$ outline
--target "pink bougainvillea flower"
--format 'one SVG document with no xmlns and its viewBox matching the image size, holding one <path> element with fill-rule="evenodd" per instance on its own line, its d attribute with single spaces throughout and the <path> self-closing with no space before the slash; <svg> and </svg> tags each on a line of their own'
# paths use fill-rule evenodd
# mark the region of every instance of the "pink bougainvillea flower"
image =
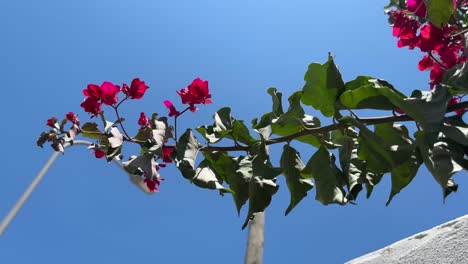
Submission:
<svg viewBox="0 0 468 264">
<path fill-rule="evenodd" d="M 74 124 L 79 124 L 80 120 L 79 122 L 78 116 L 75 113 L 71 112 L 70 112 L 66 114 L 66 119 L 73 123 Z"/>
<path fill-rule="evenodd" d="M 430 55 L 426 55 L 419 61 L 418 66 L 419 70 L 422 71 L 426 70 L 427 69 L 431 69 L 434 65 L 434 63 L 436 63 L 433 58 L 430 57 Z"/>
<path fill-rule="evenodd" d="M 444 34 L 443 30 L 436 27 L 432 24 L 428 23 L 421 28 L 419 37 L 418 46 L 421 50 L 423 52 L 425 52 L 433 50 L 444 44 L 443 42 L 444 38 Z"/>
<path fill-rule="evenodd" d="M 435 85 L 439 84 L 442 80 L 442 78 L 444 74 L 446 71 L 447 70 L 443 68 L 438 64 L 436 62 L 432 68 L 432 69 L 430 72 L 430 87 L 431 91 L 433 89 Z"/>
<path fill-rule="evenodd" d="M 95 98 L 91 97 L 87 97 L 85 100 L 80 106 L 84 108 L 84 111 L 91 114 L 91 117 L 94 117 L 102 112 L 101 107 L 101 103 L 98 102 Z"/>
<path fill-rule="evenodd" d="M 449 101 L 448 105 L 451 105 L 459 103 L 461 100 L 461 98 L 459 97 L 451 97 L 453 98 Z M 465 109 L 461 109 L 455 110 L 455 113 L 458 115 L 462 115 L 466 112 L 468 111 L 468 108 L 463 108 Z"/>
<path fill-rule="evenodd" d="M 129 88 L 128 85 L 124 84 L 122 90 L 124 93 L 132 99 L 141 99 L 144 95 L 146 91 L 149 87 L 145 84 L 145 82 L 140 80 L 139 78 L 134 78 Z"/>
<path fill-rule="evenodd" d="M 208 104 L 212 103 L 211 99 L 211 94 L 209 94 L 208 81 L 204 81 L 200 78 L 196 78 L 187 88 L 184 88 L 177 92 L 181 98 L 183 104 L 189 104 L 191 112 L 195 112 L 196 110 L 195 104 Z"/>
<path fill-rule="evenodd" d="M 94 149 L 94 153 L 95 157 L 99 159 L 105 157 L 106 155 L 107 154 L 103 151 L 99 149 Z"/>
<path fill-rule="evenodd" d="M 407 14 L 404 10 L 397 10 L 391 13 L 391 14 L 395 21 L 393 25 L 393 31 L 392 35 L 399 38 L 397 45 L 399 48 L 403 47 L 408 46 L 409 49 L 413 49 L 417 46 L 418 40 L 417 32 L 420 26 L 420 22 L 415 19 Z"/>
<path fill-rule="evenodd" d="M 159 191 L 158 186 L 159 188 L 160 184 L 164 179 L 159 177 L 157 177 L 150 180 L 146 178 L 145 177 L 144 181 L 146 184 L 148 188 L 151 192 L 157 192 Z"/>
<path fill-rule="evenodd" d="M 151 127 L 151 125 L 150 121 L 147 117 L 144 112 L 141 112 L 140 115 L 140 119 L 139 117 L 138 124 L 142 127 L 140 128 Z"/>
<path fill-rule="evenodd" d="M 172 102 L 168 100 L 165 100 L 164 103 L 165 107 L 169 109 L 169 117 L 174 116 L 178 117 L 176 116 L 180 115 L 180 112 L 176 110 L 176 109 Z"/>
<path fill-rule="evenodd" d="M 167 163 L 171 163 L 174 161 L 171 159 L 171 155 L 174 150 L 174 147 L 171 147 L 163 146 L 162 151 L 163 156 L 162 157 L 163 162 Z"/>
<path fill-rule="evenodd" d="M 424 0 L 408 0 L 407 3 L 407 7 L 408 11 L 413 12 L 415 12 L 416 15 L 420 17 L 425 17 L 426 13 L 426 6 L 424 2 Z"/>
<path fill-rule="evenodd" d="M 101 99 L 101 94 L 102 96 L 101 89 L 98 85 L 94 84 L 89 84 L 86 89 L 83 90 L 83 94 L 88 97 L 92 97 L 93 98 L 97 101 Z"/>
<path fill-rule="evenodd" d="M 46 124 L 52 128 L 57 128 L 58 126 L 57 122 L 57 118 L 54 117 L 49 119 L 46 122 Z"/>
<path fill-rule="evenodd" d="M 101 86 L 100 85 L 101 96 L 102 102 L 106 105 L 112 105 L 118 102 L 118 92 L 120 91 L 120 87 L 111 83 L 112 82 L 103 82 Z"/>
</svg>

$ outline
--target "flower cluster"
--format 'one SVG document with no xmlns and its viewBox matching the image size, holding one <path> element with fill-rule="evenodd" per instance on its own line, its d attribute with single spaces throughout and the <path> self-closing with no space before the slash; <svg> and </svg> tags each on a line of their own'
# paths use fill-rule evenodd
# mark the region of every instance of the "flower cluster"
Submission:
<svg viewBox="0 0 468 264">
<path fill-rule="evenodd" d="M 105 105 L 111 106 L 115 105 L 118 101 L 118 94 L 121 90 L 126 96 L 125 98 L 137 99 L 141 99 L 146 91 L 149 87 L 143 82 L 139 78 L 135 78 L 132 82 L 130 87 L 124 83 L 122 86 L 122 90 L 119 86 L 107 81 L 102 83 L 101 86 L 94 84 L 89 84 L 86 89 L 83 90 L 83 93 L 86 97 L 82 104 L 80 106 L 84 108 L 84 111 L 91 114 L 91 117 L 94 117 L 102 113 L 101 107 L 103 103 Z"/>
<path fill-rule="evenodd" d="M 407 0 L 407 10 L 397 10 L 390 13 L 394 21 L 393 26 L 393 36 L 398 38 L 397 47 L 407 47 L 412 50 L 417 47 L 425 54 L 418 64 L 419 71 L 430 70 L 430 88 L 433 89 L 435 85 L 442 83 L 444 73 L 455 66 L 468 60 L 464 55 L 464 47 L 462 35 L 458 33 L 459 27 L 455 24 L 448 24 L 439 28 L 426 20 L 427 10 L 425 0 Z M 462 96 L 454 96 L 448 104 L 454 104 L 461 102 Z M 460 6 L 466 6 L 468 1 L 460 1 Z M 455 112 L 459 115 L 467 111 L 462 109 Z M 454 11 L 457 6 L 457 1 L 453 0 Z M 397 112 L 402 113 L 399 109 Z"/>
<path fill-rule="evenodd" d="M 181 98 L 183 104 L 188 104 L 192 112 L 195 112 L 197 109 L 195 104 L 208 104 L 212 103 L 211 99 L 211 95 L 209 92 L 208 81 L 204 81 L 197 77 L 188 87 L 184 88 L 177 92 Z"/>
<path fill-rule="evenodd" d="M 172 102 L 167 100 L 163 101 L 165 106 L 169 111 L 168 117 L 173 117 L 171 116 L 177 117 L 188 109 L 192 112 L 195 112 L 197 109 L 196 104 L 208 104 L 212 103 L 211 99 L 211 95 L 209 92 L 208 81 L 205 81 L 199 78 L 197 78 L 192 81 L 192 83 L 185 88 L 181 89 L 180 91 L 176 91 L 180 97 L 183 105 L 187 103 L 188 107 L 185 111 L 180 112 L 176 109 Z"/>
<path fill-rule="evenodd" d="M 465 61 L 463 54 L 464 48 L 462 42 L 462 36 L 453 34 L 459 29 L 456 25 L 447 25 L 439 29 L 431 23 L 420 23 L 418 18 L 404 10 L 398 10 L 391 13 L 395 21 L 393 28 L 393 36 L 398 37 L 398 47 L 407 47 L 410 49 L 417 47 L 426 54 L 418 63 L 418 67 L 421 71 L 430 70 L 430 87 L 432 88 L 441 82 L 443 74 L 449 69 L 460 63 Z M 408 1 L 408 10 L 414 12 L 418 16 L 425 16 L 426 12 L 423 0 L 419 1 Z"/>
<path fill-rule="evenodd" d="M 132 137 L 127 133 L 123 123 L 126 119 L 120 118 L 119 107 L 126 99 L 141 99 L 149 87 L 138 78 L 134 78 L 129 86 L 124 83 L 121 87 L 108 81 L 104 81 L 101 85 L 89 84 L 83 91 L 85 98 L 80 106 L 93 118 L 99 115 L 104 123 L 101 130 L 96 122 L 87 122 L 80 128 L 80 121 L 75 113 L 71 112 L 67 113 L 60 124 L 55 116 L 46 121 L 46 125 L 53 129 L 42 133 L 37 142 L 41 148 L 46 141 L 52 142 L 54 150 L 64 152 L 64 143 L 72 144 L 75 137 L 79 134 L 97 141 L 88 147 L 97 159 L 105 158 L 108 162 L 114 159 L 122 159 L 121 151 L 124 141 L 138 144 L 141 148 L 141 154 L 137 156 L 131 156 L 129 160 L 122 163 L 125 170 L 132 176 L 132 180 L 139 186 L 144 186 L 145 191 L 158 192 L 159 186 L 164 179 L 159 176 L 158 170 L 173 162 L 174 145 L 167 145 L 170 140 L 177 141 L 177 135 L 172 135 L 172 131 L 176 131 L 177 123 L 177 117 L 189 110 L 195 112 L 198 104 L 211 104 L 211 95 L 208 88 L 208 82 L 196 77 L 189 86 L 176 92 L 181 97 L 182 103 L 189 105 L 182 111 L 178 111 L 171 101 L 165 99 L 164 106 L 169 110 L 168 117 L 174 117 L 174 126 L 169 126 L 166 117 L 158 118 L 158 114 L 154 113 L 149 119 L 145 112 L 141 112 L 138 121 L 139 128 L 136 136 Z M 115 112 L 116 118 L 114 122 L 108 121 L 101 109 L 103 105 L 110 106 Z M 64 129 L 64 125 L 68 122 L 72 122 L 72 127 L 68 130 Z M 119 92 L 125 94 L 124 98 L 119 101 Z"/>
</svg>

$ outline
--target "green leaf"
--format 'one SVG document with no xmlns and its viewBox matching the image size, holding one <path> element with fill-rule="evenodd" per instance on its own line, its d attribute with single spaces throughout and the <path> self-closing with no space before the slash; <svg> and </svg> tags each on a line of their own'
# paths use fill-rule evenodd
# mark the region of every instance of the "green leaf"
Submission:
<svg viewBox="0 0 468 264">
<path fill-rule="evenodd" d="M 419 168 L 422 162 L 421 159 L 416 150 L 416 146 L 413 140 L 409 137 L 408 130 L 405 126 L 397 124 L 386 123 L 376 125 L 375 134 L 381 138 L 385 143 L 389 145 L 392 152 L 392 158 L 395 162 L 391 169 L 391 176 L 392 186 L 390 194 L 386 204 L 388 206 L 395 195 L 399 193 L 402 189 L 408 185 L 416 175 Z"/>
<path fill-rule="evenodd" d="M 137 156 L 131 156 L 129 161 L 125 162 L 122 163 L 124 168 L 129 174 L 133 175 L 137 175 L 144 176 L 149 179 L 153 179 L 154 177 L 158 178 L 159 174 L 156 169 L 157 164 L 152 154 L 143 154 L 145 155 Z"/>
<path fill-rule="evenodd" d="M 368 109 L 391 110 L 395 109 L 395 105 L 398 105 L 402 103 L 405 96 L 398 91 L 390 84 L 384 80 L 366 76 L 359 76 L 354 80 L 346 83 L 345 87 L 346 91 L 341 94 L 339 99 L 342 105 L 351 109 Z"/>
<path fill-rule="evenodd" d="M 374 175 L 367 171 L 367 169 L 365 161 L 359 159 L 357 152 L 358 146 L 357 139 L 358 135 L 356 131 L 352 128 L 348 128 L 343 130 L 336 130 L 332 132 L 332 138 L 334 143 L 340 145 L 339 149 L 339 156 L 340 164 L 344 174 L 347 183 L 348 191 L 347 199 L 352 200 L 356 200 L 359 194 L 362 189 L 362 184 L 368 182 L 368 177 Z"/>
<path fill-rule="evenodd" d="M 217 176 L 222 178 L 223 180 L 227 182 L 229 186 L 232 191 L 233 198 L 237 209 L 238 214 L 240 214 L 241 207 L 245 204 L 249 197 L 249 183 L 252 176 L 252 172 L 251 161 L 246 161 L 245 157 L 234 158 L 229 156 L 223 152 L 219 152 L 211 153 L 207 152 L 203 154 L 207 160 L 209 160 L 211 168 Z"/>
<path fill-rule="evenodd" d="M 468 62 L 464 62 L 455 66 L 450 69 L 443 75 L 443 79 L 442 83 L 446 84 L 453 87 L 449 87 L 449 92 L 452 94 L 468 94 Z"/>
<path fill-rule="evenodd" d="M 121 145 L 114 148 L 112 147 L 108 147 L 106 153 L 106 159 L 109 163 L 113 159 L 121 154 L 122 146 L 123 145 Z"/>
<path fill-rule="evenodd" d="M 187 129 L 185 133 L 180 137 L 176 145 L 175 150 L 175 164 L 185 178 L 192 180 L 196 174 L 195 169 L 195 163 L 196 157 L 201 146 L 201 145 L 198 141 L 193 134 L 191 129 Z"/>
<path fill-rule="evenodd" d="M 245 125 L 243 121 L 239 120 L 234 120 L 232 126 L 232 130 L 228 137 L 231 138 L 236 141 L 243 143 L 247 145 L 250 145 L 258 141 L 257 139 L 253 138 L 250 134 L 248 129 Z"/>
<path fill-rule="evenodd" d="M 452 175 L 464 168 L 456 162 L 453 156 L 453 148 L 447 142 L 439 141 L 432 145 L 428 141 L 424 131 L 418 131 L 415 133 L 416 143 L 426 166 L 440 186 L 442 187 L 444 200 L 452 192 L 457 190 L 458 186 L 452 179 Z"/>
<path fill-rule="evenodd" d="M 438 84 L 432 91 L 424 91 L 414 90 L 410 98 L 405 99 L 399 108 L 406 112 L 410 116 L 417 121 L 426 133 L 430 140 L 434 140 L 437 136 L 441 128 L 444 117 L 446 113 L 447 105 L 451 98 L 451 96 L 446 88 Z"/>
<path fill-rule="evenodd" d="M 36 142 L 37 146 L 38 146 L 42 148 L 44 143 L 48 141 L 49 137 L 49 133 L 45 132 L 44 133 L 43 131 L 39 137 Z"/>
<path fill-rule="evenodd" d="M 367 178 L 368 180 L 365 185 L 367 191 L 366 198 L 369 199 L 372 193 L 374 188 L 381 180 L 384 174 L 380 173 L 377 173 L 369 172 Z"/>
<path fill-rule="evenodd" d="M 268 152 L 267 147 L 264 142 L 257 142 L 251 146 L 249 153 L 251 157 L 252 161 L 252 165 L 253 175 L 257 176 L 261 176 L 262 178 L 269 179 L 273 179 L 280 174 L 281 174 L 282 170 L 281 168 L 273 167 L 273 165 L 271 164 Z"/>
<path fill-rule="evenodd" d="M 232 117 L 230 113 L 231 109 L 228 107 L 224 107 L 219 110 L 214 114 L 213 118 L 215 121 L 212 126 L 200 126 L 195 129 L 207 140 L 211 143 L 215 143 L 226 137 L 245 144 L 249 145 L 257 141 L 250 134 L 248 129 L 243 122 Z"/>
<path fill-rule="evenodd" d="M 290 105 L 287 112 L 272 121 L 271 125 L 272 133 L 277 135 L 284 136 L 288 136 L 299 132 L 305 129 L 315 128 L 320 127 L 320 120 L 317 118 L 306 114 L 301 105 L 300 102 L 302 95 L 302 91 L 297 91 L 291 95 L 288 99 Z M 320 146 L 322 140 L 329 140 L 329 134 L 316 136 L 314 135 L 308 135 L 297 138 L 298 141 L 312 145 L 316 147 Z"/>
<path fill-rule="evenodd" d="M 272 99 L 272 112 L 267 113 L 262 116 L 259 123 L 254 125 L 255 130 L 256 129 L 263 128 L 271 124 L 273 120 L 274 120 L 283 114 L 282 101 L 282 93 L 278 92 L 276 88 L 270 88 L 266 91 L 271 95 Z"/>
<path fill-rule="evenodd" d="M 239 169 L 236 171 L 241 174 L 245 179 L 249 178 L 249 209 L 247 217 L 242 229 L 246 227 L 249 221 L 253 219 L 256 213 L 264 211 L 266 207 L 270 204 L 272 196 L 275 194 L 279 187 L 276 183 L 276 177 L 282 172 L 281 168 L 273 167 L 270 161 L 268 151 L 268 146 L 266 146 L 264 141 L 253 143 L 249 152 L 249 156 L 241 161 L 239 164 Z M 265 137 L 269 136 L 265 132 Z"/>
<path fill-rule="evenodd" d="M 197 169 L 196 169 L 194 178 L 192 180 L 193 183 L 199 187 L 208 189 L 219 190 L 221 195 L 222 195 L 227 192 L 232 192 L 231 190 L 224 188 L 216 176 L 215 172 L 210 168 L 210 162 L 206 160 L 205 160 L 200 163 L 200 164 Z"/>
<path fill-rule="evenodd" d="M 442 26 L 448 22 L 450 18 L 454 11 L 454 4 L 452 0 L 426 0 L 425 3 L 426 3 L 427 13 L 427 19 L 438 28 L 442 28 Z"/>
<path fill-rule="evenodd" d="M 81 128 L 82 133 L 84 137 L 86 137 L 94 139 L 101 139 L 101 132 L 98 127 L 98 124 L 93 122 L 86 122 Z"/>
<path fill-rule="evenodd" d="M 316 189 L 316 199 L 325 205 L 335 203 L 343 205 L 347 203 L 346 195 L 344 189 L 341 187 L 345 184 L 343 174 L 337 167 L 335 164 L 335 158 L 333 154 L 328 152 L 325 147 L 322 146 L 311 158 L 301 173 L 303 178 L 314 178 Z"/>
<path fill-rule="evenodd" d="M 397 194 L 411 182 L 416 175 L 421 164 L 421 158 L 414 152 L 407 160 L 407 161 L 392 169 L 391 174 L 391 179 L 392 185 L 390 194 L 386 204 L 388 206 L 392 200 L 395 195 Z"/>
<path fill-rule="evenodd" d="M 153 124 L 152 129 L 153 138 L 155 141 L 157 146 L 162 147 L 164 143 L 167 139 L 171 138 L 172 136 L 171 130 L 167 123 L 167 117 L 162 117 L 158 119 L 154 117 L 157 115 L 153 115 L 154 118 L 152 120 Z"/>
<path fill-rule="evenodd" d="M 465 146 L 468 146 L 468 127 L 457 126 L 447 125 L 449 124 L 444 124 L 441 130 L 442 133 L 449 138 L 458 143 Z"/>
<path fill-rule="evenodd" d="M 330 54 L 327 62 L 323 64 L 315 63 L 310 64 L 304 78 L 306 82 L 303 88 L 302 103 L 309 105 L 316 109 L 321 111 L 323 115 L 329 117 L 335 115 L 335 103 L 338 97 L 344 90 L 344 83 L 340 72 L 334 62 L 333 58 Z"/>
<path fill-rule="evenodd" d="M 147 127 L 139 129 L 137 133 L 134 138 L 137 140 L 141 142 L 146 142 L 152 139 L 153 137 L 153 132 L 151 128 Z"/>
<path fill-rule="evenodd" d="M 280 162 L 281 166 L 283 169 L 283 173 L 286 179 L 287 185 L 290 192 L 291 198 L 290 203 L 288 207 L 285 212 L 285 215 L 289 214 L 294 207 L 306 196 L 308 191 L 312 189 L 314 185 L 309 179 L 302 179 L 301 172 L 305 166 L 304 165 L 300 157 L 300 154 L 293 148 L 288 145 L 284 145 L 283 151 Z"/>
<path fill-rule="evenodd" d="M 390 146 L 380 137 L 371 131 L 366 127 L 362 125 L 358 125 L 360 131 L 358 141 L 358 153 L 359 159 L 366 161 L 367 168 L 371 171 L 378 174 L 390 172 L 392 168 L 397 165 L 396 159 L 398 154 L 391 151 Z"/>
<path fill-rule="evenodd" d="M 249 209 L 247 217 L 241 229 L 243 229 L 248 225 L 249 221 L 253 219 L 256 213 L 263 212 L 267 208 L 271 201 L 272 197 L 277 191 L 279 187 L 274 180 L 270 179 L 266 179 L 258 176 L 253 176 L 249 184 Z"/>
</svg>

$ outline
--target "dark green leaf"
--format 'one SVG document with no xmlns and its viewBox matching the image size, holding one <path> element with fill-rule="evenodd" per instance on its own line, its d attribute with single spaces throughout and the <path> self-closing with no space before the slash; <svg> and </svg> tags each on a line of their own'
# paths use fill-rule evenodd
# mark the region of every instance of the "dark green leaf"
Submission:
<svg viewBox="0 0 468 264">
<path fill-rule="evenodd" d="M 290 105 L 287 112 L 272 121 L 271 125 L 272 133 L 277 135 L 284 136 L 288 136 L 299 132 L 305 129 L 320 127 L 320 120 L 317 118 L 306 114 L 301 105 L 300 102 L 302 95 L 302 91 L 297 91 L 291 95 L 288 99 Z M 321 135 L 317 136 L 313 135 L 308 135 L 297 138 L 297 140 L 318 147 L 320 146 L 322 140 L 328 140 L 329 136 L 328 134 L 326 135 Z"/>
<path fill-rule="evenodd" d="M 343 205 L 347 203 L 346 195 L 344 189 L 341 187 L 345 184 L 343 174 L 337 167 L 335 164 L 335 158 L 333 154 L 328 152 L 323 146 L 311 157 L 301 174 L 305 178 L 314 178 L 316 189 L 316 199 L 325 205 L 333 203 L 337 203 Z"/>
<path fill-rule="evenodd" d="M 232 130 L 228 137 L 232 137 L 233 140 L 243 143 L 247 145 L 250 145 L 258 141 L 257 139 L 253 138 L 250 134 L 248 129 L 242 121 L 238 120 L 234 120 L 232 126 Z"/>
<path fill-rule="evenodd" d="M 426 135 L 430 140 L 429 142 L 435 140 L 442 126 L 442 124 L 446 111 L 449 100 L 450 101 L 451 97 L 446 88 L 438 84 L 432 91 L 421 91 L 417 90 L 413 91 L 411 97 L 404 100 L 404 103 L 399 107 L 410 116 L 417 121 L 422 128 L 426 131 Z"/>
<path fill-rule="evenodd" d="M 446 142 L 440 141 L 432 145 L 428 141 L 424 131 L 419 131 L 415 133 L 416 141 L 419 150 L 426 166 L 440 186 L 442 187 L 444 199 L 449 194 L 457 189 L 457 186 L 452 179 L 452 175 L 464 168 L 456 162 L 453 156 L 453 147 Z"/>
<path fill-rule="evenodd" d="M 271 201 L 272 197 L 277 191 L 279 187 L 275 182 L 276 181 L 271 179 L 267 179 L 257 176 L 253 176 L 249 184 L 249 209 L 247 217 L 241 229 L 243 229 L 248 225 L 249 221 L 253 219 L 256 213 L 263 212 L 267 208 Z"/>
<path fill-rule="evenodd" d="M 468 127 L 456 126 L 455 126 L 444 124 L 441 131 L 444 135 L 458 143 L 465 146 L 468 146 Z"/>
<path fill-rule="evenodd" d="M 449 90 L 451 94 L 468 94 L 468 62 L 464 62 L 450 69 L 444 74 L 442 83 L 443 82 L 445 84 L 450 85 Z"/>
<path fill-rule="evenodd" d="M 283 151 L 280 162 L 281 166 L 283 169 L 283 173 L 286 179 L 287 185 L 290 192 L 291 198 L 290 203 L 288 207 L 285 212 L 285 216 L 306 196 L 308 191 L 312 189 L 314 185 L 309 179 L 302 179 L 301 172 L 305 166 L 304 165 L 300 157 L 300 154 L 293 148 L 288 145 L 284 145 Z"/>
<path fill-rule="evenodd" d="M 45 132 L 42 132 L 38 139 L 37 140 L 36 144 L 38 144 L 36 145 L 42 148 L 45 143 L 49 138 L 49 133 Z"/>
<path fill-rule="evenodd" d="M 100 139 L 101 137 L 101 132 L 98 127 L 98 124 L 93 122 L 86 122 L 81 128 L 84 138 L 85 137 L 96 139 Z"/>
<path fill-rule="evenodd" d="M 247 128 L 242 121 L 238 120 L 231 116 L 231 108 L 225 107 L 217 111 L 213 116 L 214 124 L 209 126 L 200 126 L 195 129 L 207 140 L 211 143 L 215 143 L 226 137 L 245 144 L 249 145 L 256 141 L 250 134 Z"/>
<path fill-rule="evenodd" d="M 145 155 L 137 156 L 132 156 L 129 161 L 125 162 L 122 163 L 124 168 L 129 174 L 133 175 L 137 175 L 144 176 L 149 179 L 158 178 L 159 174 L 156 169 L 157 164 L 152 154 L 143 154 Z"/>
<path fill-rule="evenodd" d="M 348 192 L 347 198 L 350 200 L 356 200 L 358 195 L 362 189 L 362 184 L 368 182 L 368 177 L 372 177 L 372 174 L 368 172 L 365 161 L 359 159 L 357 154 L 357 150 L 358 146 L 357 141 L 358 133 L 351 128 L 348 128 L 344 130 L 339 130 L 333 131 L 332 136 L 333 142 L 340 145 L 339 150 L 339 158 L 341 167 L 345 176 L 347 182 Z"/>
<path fill-rule="evenodd" d="M 266 91 L 270 94 L 272 98 L 272 112 L 267 113 L 263 115 L 258 124 L 255 122 L 254 128 L 256 129 L 263 128 L 271 124 L 273 120 L 274 120 L 284 113 L 283 111 L 282 104 L 282 93 L 278 92 L 276 88 L 270 88 Z"/>
<path fill-rule="evenodd" d="M 253 175 L 262 177 L 266 179 L 274 179 L 282 172 L 282 168 L 273 167 L 270 161 L 268 152 L 267 147 L 264 142 L 258 142 L 253 144 L 249 153 L 252 158 L 252 165 Z"/>
<path fill-rule="evenodd" d="M 200 163 L 200 164 L 197 169 L 196 169 L 194 178 L 192 180 L 193 183 L 199 187 L 208 189 L 219 190 L 221 195 L 222 195 L 227 192 L 232 192 L 231 190 L 224 188 L 216 176 L 215 172 L 210 168 L 210 162 L 206 160 L 205 160 Z"/>
<path fill-rule="evenodd" d="M 242 207 L 249 198 L 249 183 L 252 176 L 252 172 L 251 161 L 247 161 L 245 157 L 233 158 L 222 152 L 210 153 L 206 152 L 208 153 L 204 153 L 205 158 L 210 161 L 210 166 L 216 175 L 221 178 L 229 184 L 230 188 L 233 192 L 232 193 L 234 201 L 235 202 L 238 214 L 239 214 Z"/>
<path fill-rule="evenodd" d="M 344 90 L 344 83 L 340 72 L 334 62 L 333 58 L 330 54 L 328 60 L 325 64 L 314 63 L 310 64 L 304 78 L 306 82 L 305 86 L 303 88 L 302 103 L 309 105 L 322 112 L 322 114 L 328 117 L 335 115 L 335 103 L 338 97 Z"/>
<path fill-rule="evenodd" d="M 398 193 L 409 184 L 416 175 L 421 164 L 421 158 L 414 152 L 407 160 L 407 161 L 393 168 L 391 172 L 391 176 L 392 186 L 390 194 L 386 204 L 388 206 L 393 198 Z"/>
<path fill-rule="evenodd" d="M 108 162 L 112 161 L 112 159 L 120 155 L 121 154 L 122 146 L 123 145 L 121 145 L 114 148 L 112 147 L 108 147 L 106 153 L 106 159 Z"/>
<path fill-rule="evenodd" d="M 184 177 L 191 180 L 195 175 L 195 163 L 196 157 L 201 146 L 197 139 L 194 136 L 191 129 L 187 129 L 185 133 L 180 137 L 176 145 L 175 152 L 175 164 L 182 173 Z"/>
</svg>

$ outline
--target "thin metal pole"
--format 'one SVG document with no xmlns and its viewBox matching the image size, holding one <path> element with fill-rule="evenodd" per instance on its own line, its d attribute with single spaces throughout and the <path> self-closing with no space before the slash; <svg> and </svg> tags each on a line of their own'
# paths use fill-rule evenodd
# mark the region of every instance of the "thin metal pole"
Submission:
<svg viewBox="0 0 468 264">
<path fill-rule="evenodd" d="M 14 218 L 40 182 L 51 166 L 60 154 L 60 152 L 54 152 L 49 159 L 24 192 L 7 215 L 0 224 L 0 236 L 2 235 L 10 223 Z M 129 175 L 131 181 L 146 193 L 151 194 L 151 193 L 143 183 L 140 177 L 126 173 Z M 89 146 L 94 143 L 88 141 L 82 140 L 76 140 L 73 145 L 83 145 Z M 116 159 L 113 159 L 114 163 L 123 169 L 123 165 Z M 63 145 L 65 150 L 68 147 L 72 146 L 71 144 L 67 143 Z"/>
</svg>

